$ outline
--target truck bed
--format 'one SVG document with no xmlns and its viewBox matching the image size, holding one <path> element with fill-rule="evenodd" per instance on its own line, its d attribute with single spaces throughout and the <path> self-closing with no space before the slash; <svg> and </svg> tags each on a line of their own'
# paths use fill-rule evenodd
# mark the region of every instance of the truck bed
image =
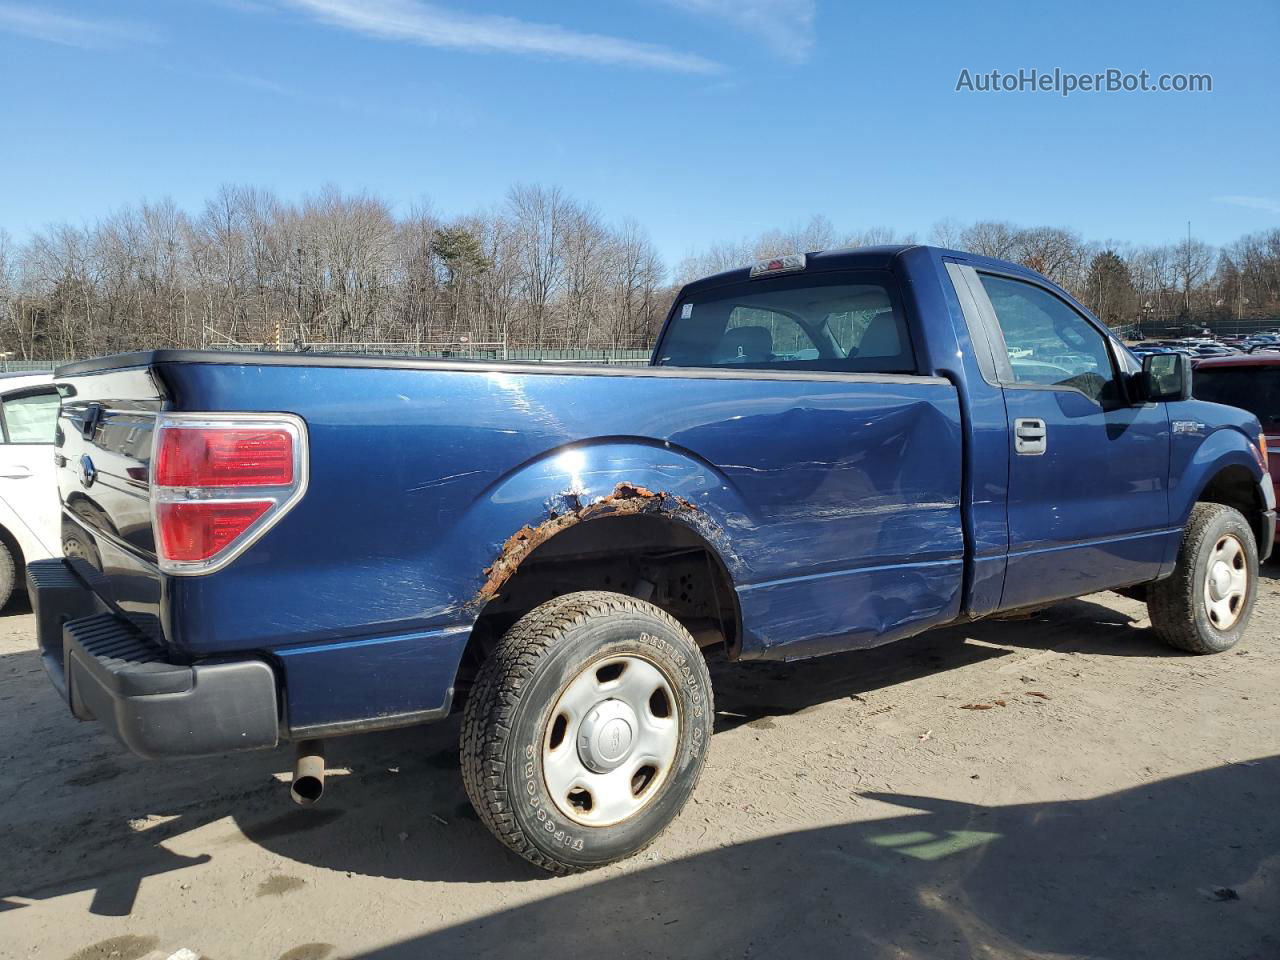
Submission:
<svg viewBox="0 0 1280 960">
<path fill-rule="evenodd" d="M 372 689 L 388 717 L 447 709 L 424 680 L 454 674 L 475 617 L 499 592 L 505 552 L 524 549 L 543 524 L 571 521 L 582 511 L 653 511 L 683 524 L 711 547 L 727 569 L 747 631 L 739 640 L 740 656 L 789 656 L 820 654 L 831 637 L 881 643 L 959 615 L 964 563 L 960 410 L 954 386 L 929 376 L 503 364 L 300 354 L 158 351 L 72 364 L 56 372 L 64 393 L 58 474 L 70 521 L 93 540 L 114 605 L 173 657 L 196 661 L 250 650 L 279 663 L 288 688 L 307 692 L 287 700 L 288 726 L 311 730 L 366 714 Z M 288 412 L 303 418 L 309 438 L 309 488 L 295 508 L 233 564 L 206 576 L 161 577 L 156 568 L 147 500 L 150 422 L 162 411 Z M 92 404 L 102 408 L 88 440 L 83 427 Z M 97 480 L 86 489 L 82 460 L 92 460 Z"/>
</svg>

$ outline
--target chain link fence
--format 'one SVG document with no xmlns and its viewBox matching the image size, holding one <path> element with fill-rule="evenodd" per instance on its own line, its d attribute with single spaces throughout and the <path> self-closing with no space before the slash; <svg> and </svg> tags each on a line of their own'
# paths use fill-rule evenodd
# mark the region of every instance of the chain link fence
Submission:
<svg viewBox="0 0 1280 960">
<path fill-rule="evenodd" d="M 605 347 L 529 348 L 509 347 L 501 343 L 470 343 L 432 344 L 395 342 L 307 344 L 306 353 L 327 354 L 336 353 L 393 357 L 411 357 L 431 359 L 455 359 L 480 361 L 604 365 L 648 365 L 651 349 L 644 347 Z M 72 362 L 72 358 L 53 360 L 0 360 L 0 373 L 47 372 L 62 364 Z M 244 350 L 244 347 L 220 346 L 209 349 Z"/>
<path fill-rule="evenodd" d="M 1157 339 L 1202 336 L 1207 330 L 1212 337 L 1241 337 L 1262 333 L 1271 333 L 1280 330 L 1280 317 L 1247 319 L 1218 319 L 1200 322 L 1173 320 L 1166 321 L 1144 320 L 1136 325 L 1136 339 Z"/>
</svg>

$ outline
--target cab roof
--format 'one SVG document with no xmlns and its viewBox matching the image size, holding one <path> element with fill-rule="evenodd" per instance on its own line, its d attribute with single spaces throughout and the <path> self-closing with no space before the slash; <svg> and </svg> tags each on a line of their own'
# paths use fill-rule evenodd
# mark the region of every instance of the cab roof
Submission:
<svg viewBox="0 0 1280 960">
<path fill-rule="evenodd" d="M 794 276 L 798 273 L 812 273 L 852 269 L 889 269 L 897 258 L 908 251 L 925 251 L 936 259 L 953 258 L 978 266 L 997 268 L 1004 272 L 1018 274 L 1044 282 L 1048 279 L 1022 265 L 953 249 L 917 244 L 894 244 L 807 252 L 804 270 L 780 274 L 786 276 Z M 682 294 L 694 293 L 700 290 L 751 279 L 751 263 L 691 281 L 680 290 Z"/>
<path fill-rule="evenodd" d="M 14 391 L 52 383 L 53 379 L 52 372 L 38 372 L 25 371 L 21 372 L 0 374 L 0 393 L 7 394 Z"/>
</svg>

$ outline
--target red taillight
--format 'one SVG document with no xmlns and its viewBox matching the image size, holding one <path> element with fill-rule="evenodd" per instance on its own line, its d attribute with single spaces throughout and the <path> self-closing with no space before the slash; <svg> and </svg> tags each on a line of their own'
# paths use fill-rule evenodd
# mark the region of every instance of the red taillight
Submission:
<svg viewBox="0 0 1280 960">
<path fill-rule="evenodd" d="M 184 487 L 239 486 L 286 486 L 293 482 L 293 449 L 291 432 L 275 428 L 251 429 L 225 429 L 202 427 L 172 427 L 162 431 L 155 457 L 155 482 L 161 486 Z"/>
<path fill-rule="evenodd" d="M 158 534 L 163 557 L 173 563 L 195 563 L 209 560 L 225 549 L 273 506 L 271 501 L 257 501 L 242 503 L 208 502 L 162 502 L 157 505 Z"/>
<path fill-rule="evenodd" d="M 301 419 L 283 414 L 166 414 L 157 418 L 152 462 L 151 493 L 157 561 L 164 572 L 174 574 L 206 574 L 227 563 L 262 536 L 304 494 L 306 481 L 306 432 Z"/>
</svg>

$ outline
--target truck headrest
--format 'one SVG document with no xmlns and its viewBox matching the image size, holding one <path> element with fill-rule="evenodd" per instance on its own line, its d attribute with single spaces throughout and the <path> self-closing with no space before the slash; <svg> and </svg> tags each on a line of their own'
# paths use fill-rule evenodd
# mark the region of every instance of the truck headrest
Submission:
<svg viewBox="0 0 1280 960">
<path fill-rule="evenodd" d="M 884 311 L 874 315 L 864 333 L 856 352 L 857 357 L 896 357 L 903 352 L 899 325 L 892 311 Z"/>
<path fill-rule="evenodd" d="M 768 328 L 760 326 L 744 326 L 727 329 L 721 338 L 717 353 L 717 362 L 731 362 L 735 360 L 742 362 L 761 362 L 768 361 L 772 355 L 772 334 Z"/>
</svg>

